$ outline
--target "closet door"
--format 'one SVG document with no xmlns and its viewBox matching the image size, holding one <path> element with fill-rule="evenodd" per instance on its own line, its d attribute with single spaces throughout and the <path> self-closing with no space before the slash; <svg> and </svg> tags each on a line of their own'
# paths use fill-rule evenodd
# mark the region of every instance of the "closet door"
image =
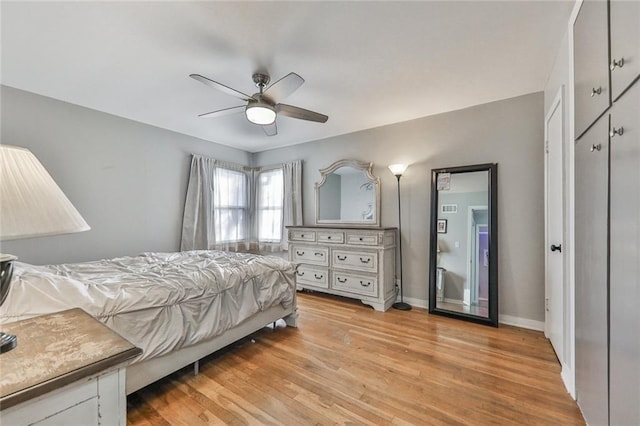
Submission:
<svg viewBox="0 0 640 426">
<path fill-rule="evenodd" d="M 631 1 L 625 0 L 612 0 L 610 3 L 610 14 L 611 56 L 610 66 L 611 74 L 611 91 L 613 100 L 617 99 L 620 95 L 640 74 L 640 1 L 636 0 Z"/>
<path fill-rule="evenodd" d="M 608 195 L 608 121 L 608 117 L 604 116 L 576 143 L 575 156 L 575 225 L 576 299 L 575 303 L 576 375 L 576 385 L 577 401 L 588 424 L 595 425 L 606 425 L 608 421 L 608 367 L 607 293 Z"/>
<path fill-rule="evenodd" d="M 611 154 L 610 177 L 610 417 L 611 425 L 640 425 L 640 227 L 640 83 L 636 83 L 613 107 L 611 117 L 611 136 L 610 148 Z"/>
<path fill-rule="evenodd" d="M 607 1 L 585 0 L 582 5 L 574 25 L 574 57 L 575 65 L 574 69 L 575 85 L 575 134 L 578 138 L 610 105 L 609 77 L 608 28 Z"/>
</svg>

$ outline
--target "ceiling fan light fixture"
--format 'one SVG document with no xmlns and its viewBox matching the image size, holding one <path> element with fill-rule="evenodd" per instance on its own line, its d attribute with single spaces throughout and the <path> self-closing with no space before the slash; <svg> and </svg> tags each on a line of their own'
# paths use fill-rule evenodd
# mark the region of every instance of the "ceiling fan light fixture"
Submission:
<svg viewBox="0 0 640 426">
<path fill-rule="evenodd" d="M 246 116 L 249 121 L 255 124 L 262 125 L 269 125 L 275 122 L 276 116 L 276 112 L 274 108 L 267 104 L 261 103 L 250 103 L 246 108 Z"/>
</svg>

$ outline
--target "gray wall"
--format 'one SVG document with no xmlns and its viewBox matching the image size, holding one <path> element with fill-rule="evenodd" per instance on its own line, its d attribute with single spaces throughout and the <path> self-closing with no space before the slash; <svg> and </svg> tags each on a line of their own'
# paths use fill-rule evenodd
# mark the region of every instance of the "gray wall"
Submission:
<svg viewBox="0 0 640 426">
<path fill-rule="evenodd" d="M 1 251 L 17 255 L 22 261 L 37 264 L 79 261 L 133 254 L 145 251 L 175 251 L 179 249 L 181 226 L 191 153 L 197 153 L 246 165 L 250 164 L 250 154 L 206 141 L 8 87 L 1 86 L 2 112 L 1 143 L 29 148 L 36 155 L 92 228 L 89 232 L 52 237 L 2 242 Z"/>
<path fill-rule="evenodd" d="M 405 296 L 426 302 L 428 290 L 430 172 L 431 168 L 493 162 L 499 163 L 500 313 L 542 322 L 544 318 L 543 209 L 543 95 L 537 93 L 402 123 L 280 149 L 252 154 L 11 88 L 2 87 L 2 143 L 27 147 L 34 152 L 93 229 L 84 233 L 3 243 L 0 250 L 18 255 L 24 261 L 36 264 L 78 261 L 131 254 L 149 250 L 178 250 L 182 216 L 191 153 L 198 153 L 241 164 L 269 165 L 297 159 L 304 159 L 303 182 L 304 224 L 314 224 L 314 183 L 319 180 L 318 170 L 340 159 L 347 158 L 374 162 L 374 174 L 381 176 L 382 226 L 397 226 L 396 179 L 385 166 L 395 163 L 411 164 L 401 182 L 402 192 Z"/>
<path fill-rule="evenodd" d="M 254 165 L 269 165 L 297 159 L 303 159 L 303 200 L 305 224 L 314 224 L 314 183 L 319 180 L 318 170 L 339 159 L 347 158 L 374 162 L 374 174 L 381 176 L 382 212 L 382 226 L 397 226 L 396 178 L 386 169 L 389 164 L 404 163 L 411 164 L 401 181 L 404 266 L 404 295 L 410 298 L 426 301 L 428 296 L 428 283 L 430 188 L 430 169 L 435 168 L 493 162 L 498 162 L 499 268 L 499 305 L 501 314 L 540 321 L 544 321 L 544 272 L 543 249 L 544 240 L 543 187 L 543 93 L 535 93 L 514 98 L 332 138 L 254 154 Z"/>
</svg>

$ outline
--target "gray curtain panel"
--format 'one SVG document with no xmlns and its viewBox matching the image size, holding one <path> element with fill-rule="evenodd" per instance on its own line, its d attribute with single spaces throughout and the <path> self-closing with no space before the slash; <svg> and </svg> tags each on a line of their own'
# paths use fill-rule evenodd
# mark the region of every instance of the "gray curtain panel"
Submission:
<svg viewBox="0 0 640 426">
<path fill-rule="evenodd" d="M 215 159 L 193 154 L 185 204 L 180 251 L 190 250 L 211 249 L 215 245 L 214 208 L 213 202 L 214 194 Z"/>
</svg>

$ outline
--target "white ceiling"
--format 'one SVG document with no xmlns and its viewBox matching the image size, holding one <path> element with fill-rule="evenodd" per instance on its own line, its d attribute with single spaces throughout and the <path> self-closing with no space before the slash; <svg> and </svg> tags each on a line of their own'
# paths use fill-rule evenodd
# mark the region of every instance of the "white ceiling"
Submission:
<svg viewBox="0 0 640 426">
<path fill-rule="evenodd" d="M 353 132 L 543 90 L 573 5 L 571 1 L 367 2 L 2 2 L 2 84 L 226 145 L 254 152 Z M 326 125 L 278 117 L 278 136 L 268 137 L 241 114 L 211 119 L 197 118 L 197 114 L 242 104 L 236 99 L 188 78 L 189 73 L 198 73 L 249 94 L 256 91 L 250 76 L 258 70 L 268 71 L 274 81 L 294 70 L 307 82 L 284 102 L 330 115 Z"/>
</svg>

